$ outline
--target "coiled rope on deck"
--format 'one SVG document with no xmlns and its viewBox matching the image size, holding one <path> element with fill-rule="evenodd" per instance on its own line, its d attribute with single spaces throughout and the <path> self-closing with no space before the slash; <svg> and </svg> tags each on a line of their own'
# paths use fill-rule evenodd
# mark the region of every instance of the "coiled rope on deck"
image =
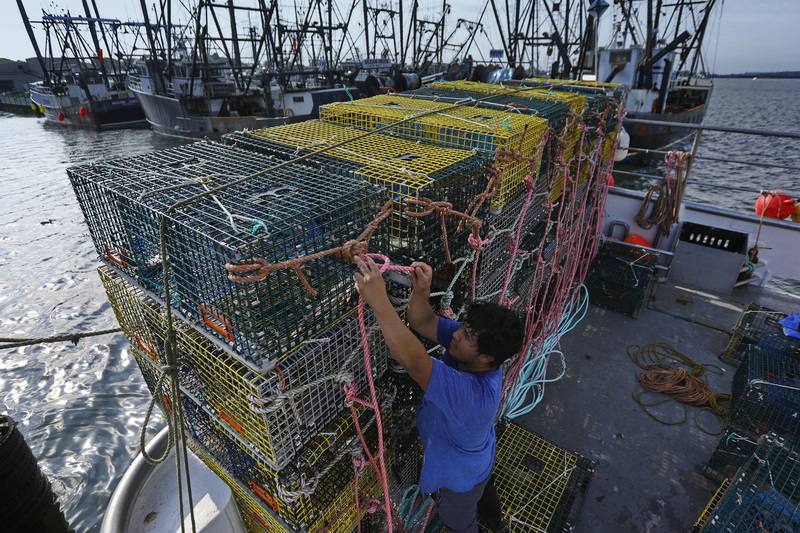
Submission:
<svg viewBox="0 0 800 533">
<path fill-rule="evenodd" d="M 672 425 L 680 424 L 688 420 L 689 405 L 701 407 L 695 414 L 695 422 L 700 430 L 710 435 L 719 435 L 728 425 L 730 394 L 714 392 L 703 377 L 708 373 L 723 374 L 725 370 L 716 365 L 698 363 L 666 343 L 658 342 L 641 347 L 635 344 L 628 347 L 628 354 L 631 360 L 644 371 L 637 373 L 638 383 L 632 394 L 633 398 L 642 406 L 647 414 L 663 424 Z M 685 416 L 681 420 L 669 422 L 654 415 L 648 408 L 665 403 L 673 399 L 683 404 Z M 703 427 L 699 420 L 700 412 L 709 411 L 720 421 L 720 428 L 715 432 L 710 432 Z M 641 397 L 649 392 L 662 393 L 669 397 L 651 403 L 645 403 Z"/>
</svg>

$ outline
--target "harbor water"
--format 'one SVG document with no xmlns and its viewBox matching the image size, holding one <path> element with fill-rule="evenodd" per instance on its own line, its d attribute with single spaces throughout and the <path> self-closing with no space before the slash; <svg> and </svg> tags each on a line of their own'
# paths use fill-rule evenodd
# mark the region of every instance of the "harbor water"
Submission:
<svg viewBox="0 0 800 533">
<path fill-rule="evenodd" d="M 39 339 L 58 334 L 88 333 L 117 327 L 115 319 L 96 272 L 99 261 L 65 170 L 70 165 L 144 153 L 179 145 L 182 141 L 157 136 L 148 129 L 130 129 L 102 132 L 69 129 L 45 124 L 44 119 L 1 113 L 0 174 L 3 207 L 0 211 L 0 339 Z M 71 528 L 78 532 L 99 531 L 104 509 L 121 475 L 137 453 L 149 395 L 122 333 L 83 338 L 76 343 L 60 342 L 0 350 L 0 412 L 13 417 L 52 484 Z M 800 80 L 725 80 L 718 80 L 705 122 L 714 125 L 796 132 L 800 131 Z M 719 133 L 706 133 L 701 155 L 800 166 L 800 152 L 795 141 L 773 138 L 762 139 Z M 800 194 L 800 172 L 726 164 L 721 172 L 701 161 L 694 166 L 694 180 L 760 189 L 781 189 Z M 692 187 L 687 198 L 752 212 L 757 195 L 751 192 Z M 632 178 L 618 179 L 617 184 L 642 189 L 652 184 Z M 663 175 L 666 165 L 657 161 L 648 165 L 646 173 Z M 146 431 L 148 440 L 161 426 L 157 417 Z"/>
</svg>

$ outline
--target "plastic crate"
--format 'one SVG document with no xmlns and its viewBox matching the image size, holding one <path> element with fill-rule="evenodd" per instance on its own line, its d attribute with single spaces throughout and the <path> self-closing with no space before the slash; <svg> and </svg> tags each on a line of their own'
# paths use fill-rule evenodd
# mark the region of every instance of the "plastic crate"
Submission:
<svg viewBox="0 0 800 533">
<path fill-rule="evenodd" d="M 388 127 L 385 131 L 408 139 L 426 142 L 445 147 L 466 149 L 492 155 L 499 149 L 519 152 L 530 159 L 519 161 L 505 161 L 499 158 L 495 159 L 495 165 L 502 174 L 502 178 L 490 204 L 492 209 L 499 210 L 512 198 L 524 190 L 524 177 L 531 174 L 535 179 L 541 163 L 543 144 L 548 129 L 546 120 L 516 113 L 502 112 L 485 109 L 462 108 L 434 102 L 397 96 L 377 96 L 343 104 L 329 104 L 320 108 L 320 118 L 326 122 L 351 126 L 367 130 Z M 416 118 L 412 116 L 434 110 L 438 112 Z"/>
<path fill-rule="evenodd" d="M 387 135 L 373 134 L 365 137 L 364 131 L 340 125 L 313 120 L 260 130 L 231 133 L 223 137 L 224 142 L 286 160 L 313 152 L 318 152 L 308 162 L 320 168 L 338 166 L 375 185 L 382 187 L 394 200 L 393 213 L 389 221 L 391 241 L 388 255 L 398 262 L 425 261 L 436 270 L 448 262 L 439 217 L 435 215 L 419 218 L 405 214 L 406 209 L 417 210 L 416 206 L 408 204 L 408 199 L 421 200 L 426 198 L 438 202 L 448 202 L 455 211 L 466 212 L 478 195 L 484 192 L 487 186 L 486 168 L 490 160 L 487 154 L 460 149 L 437 147 Z M 460 257 L 468 250 L 469 227 L 457 230 L 460 220 L 455 217 L 447 217 L 445 221 L 450 260 Z M 482 217 L 489 206 L 486 202 L 475 216 Z M 322 152 L 321 151 L 343 141 L 349 141 L 345 145 Z"/>
<path fill-rule="evenodd" d="M 783 326 L 778 323 L 789 315 L 751 302 L 745 308 L 731 331 L 731 338 L 723 353 L 719 356 L 722 361 L 738 367 L 744 359 L 748 351 L 748 346 L 754 345 L 795 358 L 800 358 L 800 339 L 792 338 L 784 334 Z"/>
<path fill-rule="evenodd" d="M 345 404 L 344 383 L 355 382 L 362 391 L 367 387 L 367 374 L 364 362 L 362 341 L 357 318 L 349 313 L 283 358 L 269 372 L 259 373 L 197 332 L 178 316 L 174 318 L 176 352 L 181 364 L 181 385 L 233 432 L 254 448 L 264 463 L 276 470 L 284 468 L 294 456 Z M 131 285 L 106 266 L 98 270 L 118 321 L 131 343 L 143 352 L 158 366 L 166 364 L 164 346 L 168 334 L 164 307 Z M 371 365 L 374 380 L 386 371 L 389 354 L 371 311 L 367 309 L 365 318 L 369 339 Z"/>
<path fill-rule="evenodd" d="M 700 531 L 707 533 L 725 532 L 736 533 L 747 531 L 791 532 L 800 531 L 800 457 L 797 449 L 785 445 L 783 440 L 773 435 L 769 434 L 762 438 L 752 455 L 731 484 Z"/>
<path fill-rule="evenodd" d="M 514 531 L 527 531 L 564 532 L 572 531 L 590 483 L 595 474 L 595 464 L 583 456 L 563 449 L 514 423 L 509 423 L 499 434 L 497 442 L 497 457 L 494 471 L 497 487 L 503 507 L 504 515 Z"/>
<path fill-rule="evenodd" d="M 259 282 L 241 283 L 230 280 L 225 264 L 258 258 L 274 264 L 340 248 L 363 233 L 375 219 L 384 200 L 384 191 L 350 175 L 322 172 L 293 164 L 271 172 L 265 170 L 275 164 L 267 156 L 208 142 L 199 142 L 181 147 L 123 159 L 69 168 L 68 172 L 98 252 L 108 264 L 160 297 L 164 295 L 159 223 L 166 222 L 166 251 L 170 264 L 168 280 L 173 307 L 199 323 L 200 327 L 260 368 L 265 368 L 352 308 L 354 266 L 340 254 L 332 254 L 302 263 L 300 270 L 317 293 L 313 295 L 301 282 L 297 271 L 291 268 L 275 270 Z M 385 250 L 388 245 L 388 225 L 379 224 L 372 237 L 372 249 Z M 191 201 L 197 194 L 213 187 L 238 182 L 229 189 Z M 179 207 L 169 209 L 179 201 L 189 202 Z"/>
</svg>

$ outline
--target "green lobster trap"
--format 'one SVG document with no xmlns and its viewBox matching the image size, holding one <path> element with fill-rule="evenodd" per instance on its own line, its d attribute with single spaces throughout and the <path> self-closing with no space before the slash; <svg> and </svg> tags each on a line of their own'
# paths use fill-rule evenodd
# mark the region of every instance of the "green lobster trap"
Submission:
<svg viewBox="0 0 800 533">
<path fill-rule="evenodd" d="M 405 138 L 445 147 L 458 148 L 494 155 L 499 149 L 522 154 L 529 159 L 516 161 L 498 155 L 495 159 L 495 166 L 503 175 L 490 204 L 492 209 L 501 209 L 509 199 L 523 191 L 523 179 L 530 174 L 535 178 L 540 166 L 547 129 L 547 120 L 516 113 L 507 113 L 484 109 L 464 108 L 423 100 L 406 98 L 398 96 L 377 96 L 342 104 L 330 104 L 320 107 L 320 118 L 326 122 L 351 126 L 365 130 L 387 127 L 385 131 Z"/>
<path fill-rule="evenodd" d="M 658 251 L 650 248 L 638 247 L 615 241 L 605 240 L 598 250 L 597 254 L 589 269 L 585 282 L 591 302 L 634 318 L 637 317 L 642 307 L 650 298 L 657 260 L 659 255 Z"/>
<path fill-rule="evenodd" d="M 704 470 L 707 476 L 717 481 L 733 477 L 755 450 L 757 441 L 765 434 L 770 433 L 781 437 L 792 443 L 800 445 L 800 361 L 786 358 L 753 345 L 748 348 L 749 353 L 734 375 L 732 386 L 731 414 L 728 426 Z"/>
<path fill-rule="evenodd" d="M 702 533 L 771 532 L 800 532 L 800 458 L 797 448 L 786 444 L 783 440 L 769 433 L 761 439 L 756 448 L 724 494 L 701 529 Z"/>
<path fill-rule="evenodd" d="M 786 335 L 780 321 L 785 319 L 788 315 L 754 303 L 750 303 L 745 308 L 731 331 L 731 338 L 723 353 L 719 356 L 722 361 L 738 367 L 742 362 L 748 352 L 748 346 L 753 345 L 775 352 L 781 353 L 788 357 L 800 358 L 800 339 L 793 338 Z"/>
<path fill-rule="evenodd" d="M 443 250 L 448 249 L 450 257 L 460 257 L 468 246 L 469 228 L 458 230 L 459 220 L 454 217 L 446 217 L 444 231 L 437 216 L 416 217 L 407 213 L 419 210 L 417 205 L 408 202 L 429 199 L 435 202 L 446 202 L 454 211 L 467 212 L 477 196 L 485 191 L 488 183 L 486 173 L 490 158 L 484 153 L 459 149 L 438 147 L 387 135 L 375 134 L 366 135 L 363 130 L 313 120 L 260 130 L 233 133 L 223 136 L 226 143 L 268 154 L 282 161 L 313 152 L 320 152 L 307 161 L 319 168 L 339 167 L 370 183 L 381 187 L 394 199 L 392 215 L 389 220 L 391 244 L 388 255 L 397 262 L 425 261 L 436 270 L 451 259 Z M 488 205 L 474 215 L 481 216 Z M 346 140 L 346 144 L 332 148 Z"/>
<path fill-rule="evenodd" d="M 280 470 L 290 464 L 296 453 L 321 430 L 331 417 L 342 411 L 346 398 L 343 387 L 354 383 L 363 390 L 368 382 L 358 321 L 353 310 L 277 362 L 270 371 L 258 372 L 195 330 L 177 315 L 172 322 L 176 332 L 176 352 L 180 361 L 182 387 L 222 424 L 252 448 L 271 469 Z M 100 267 L 98 271 L 118 321 L 132 345 L 159 367 L 166 365 L 164 345 L 168 337 L 165 308 L 107 267 Z M 388 351 L 371 312 L 365 312 L 373 380 L 379 378 L 387 369 Z"/>
<path fill-rule="evenodd" d="M 263 155 L 210 142 L 200 142 L 164 151 L 67 169 L 97 250 L 106 263 L 134 279 L 140 285 L 163 299 L 165 295 L 160 227 L 164 222 L 166 255 L 169 259 L 168 282 L 172 307 L 198 323 L 208 333 L 244 357 L 256 368 L 265 368 L 353 308 L 355 295 L 351 278 L 354 269 L 342 247 L 371 233 L 370 245 L 383 250 L 388 244 L 388 227 L 382 223 L 372 227 L 386 201 L 383 190 L 344 172 L 320 172 L 305 166 L 287 165 L 273 171 L 274 162 Z M 232 268 L 262 268 L 262 276 L 255 281 L 247 272 L 234 281 Z M 281 262 L 288 268 L 269 269 Z M 216 193 L 213 188 L 225 185 L 229 187 Z"/>
</svg>

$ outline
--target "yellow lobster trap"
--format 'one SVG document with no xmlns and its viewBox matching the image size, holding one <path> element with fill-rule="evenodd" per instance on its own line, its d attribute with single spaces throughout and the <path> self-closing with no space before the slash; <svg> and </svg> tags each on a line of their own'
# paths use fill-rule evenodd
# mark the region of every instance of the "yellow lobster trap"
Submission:
<svg viewBox="0 0 800 533">
<path fill-rule="evenodd" d="M 224 143 L 259 152 L 286 161 L 314 152 L 304 163 L 322 169 L 338 168 L 384 188 L 393 200 L 393 212 L 389 219 L 390 253 L 397 260 L 423 260 L 438 269 L 447 259 L 443 253 L 441 224 L 437 217 L 416 218 L 406 213 L 410 200 L 430 199 L 435 202 L 448 202 L 454 211 L 466 212 L 477 196 L 485 191 L 488 183 L 486 168 L 490 163 L 490 157 L 483 151 L 435 146 L 385 134 L 374 134 L 343 125 L 318 121 L 307 121 L 258 130 L 237 132 L 223 136 Z M 468 230 L 458 231 L 458 219 L 446 220 L 446 229 L 452 244 L 452 256 L 459 256 L 466 249 Z"/>
<path fill-rule="evenodd" d="M 385 95 L 343 103 L 328 104 L 320 107 L 320 118 L 326 122 L 341 124 L 367 130 L 382 128 L 387 132 L 403 137 L 432 144 L 438 146 L 460 148 L 495 155 L 495 167 L 501 176 L 490 205 L 492 209 L 499 210 L 512 198 L 524 190 L 524 177 L 530 174 L 536 179 L 540 166 L 544 144 L 547 140 L 548 125 L 546 120 L 528 115 L 438 103 L 430 101 Z M 521 155 L 524 159 L 512 160 L 497 151 L 503 151 Z"/>
<path fill-rule="evenodd" d="M 173 323 L 176 334 L 176 352 L 179 357 L 181 385 L 222 425 L 252 447 L 252 453 L 272 469 L 280 470 L 290 463 L 298 451 L 316 435 L 322 425 L 345 408 L 344 385 L 354 383 L 363 391 L 367 384 L 367 374 L 363 359 L 362 342 L 357 319 L 349 313 L 278 361 L 271 371 L 258 372 L 193 328 L 179 316 L 175 316 Z M 98 271 L 119 324 L 135 349 L 146 356 L 156 368 L 166 365 L 164 346 L 168 334 L 164 306 L 133 286 L 109 268 L 101 266 Z M 366 324 L 369 337 L 373 378 L 377 379 L 387 368 L 388 350 L 372 316 L 368 311 Z"/>
</svg>

